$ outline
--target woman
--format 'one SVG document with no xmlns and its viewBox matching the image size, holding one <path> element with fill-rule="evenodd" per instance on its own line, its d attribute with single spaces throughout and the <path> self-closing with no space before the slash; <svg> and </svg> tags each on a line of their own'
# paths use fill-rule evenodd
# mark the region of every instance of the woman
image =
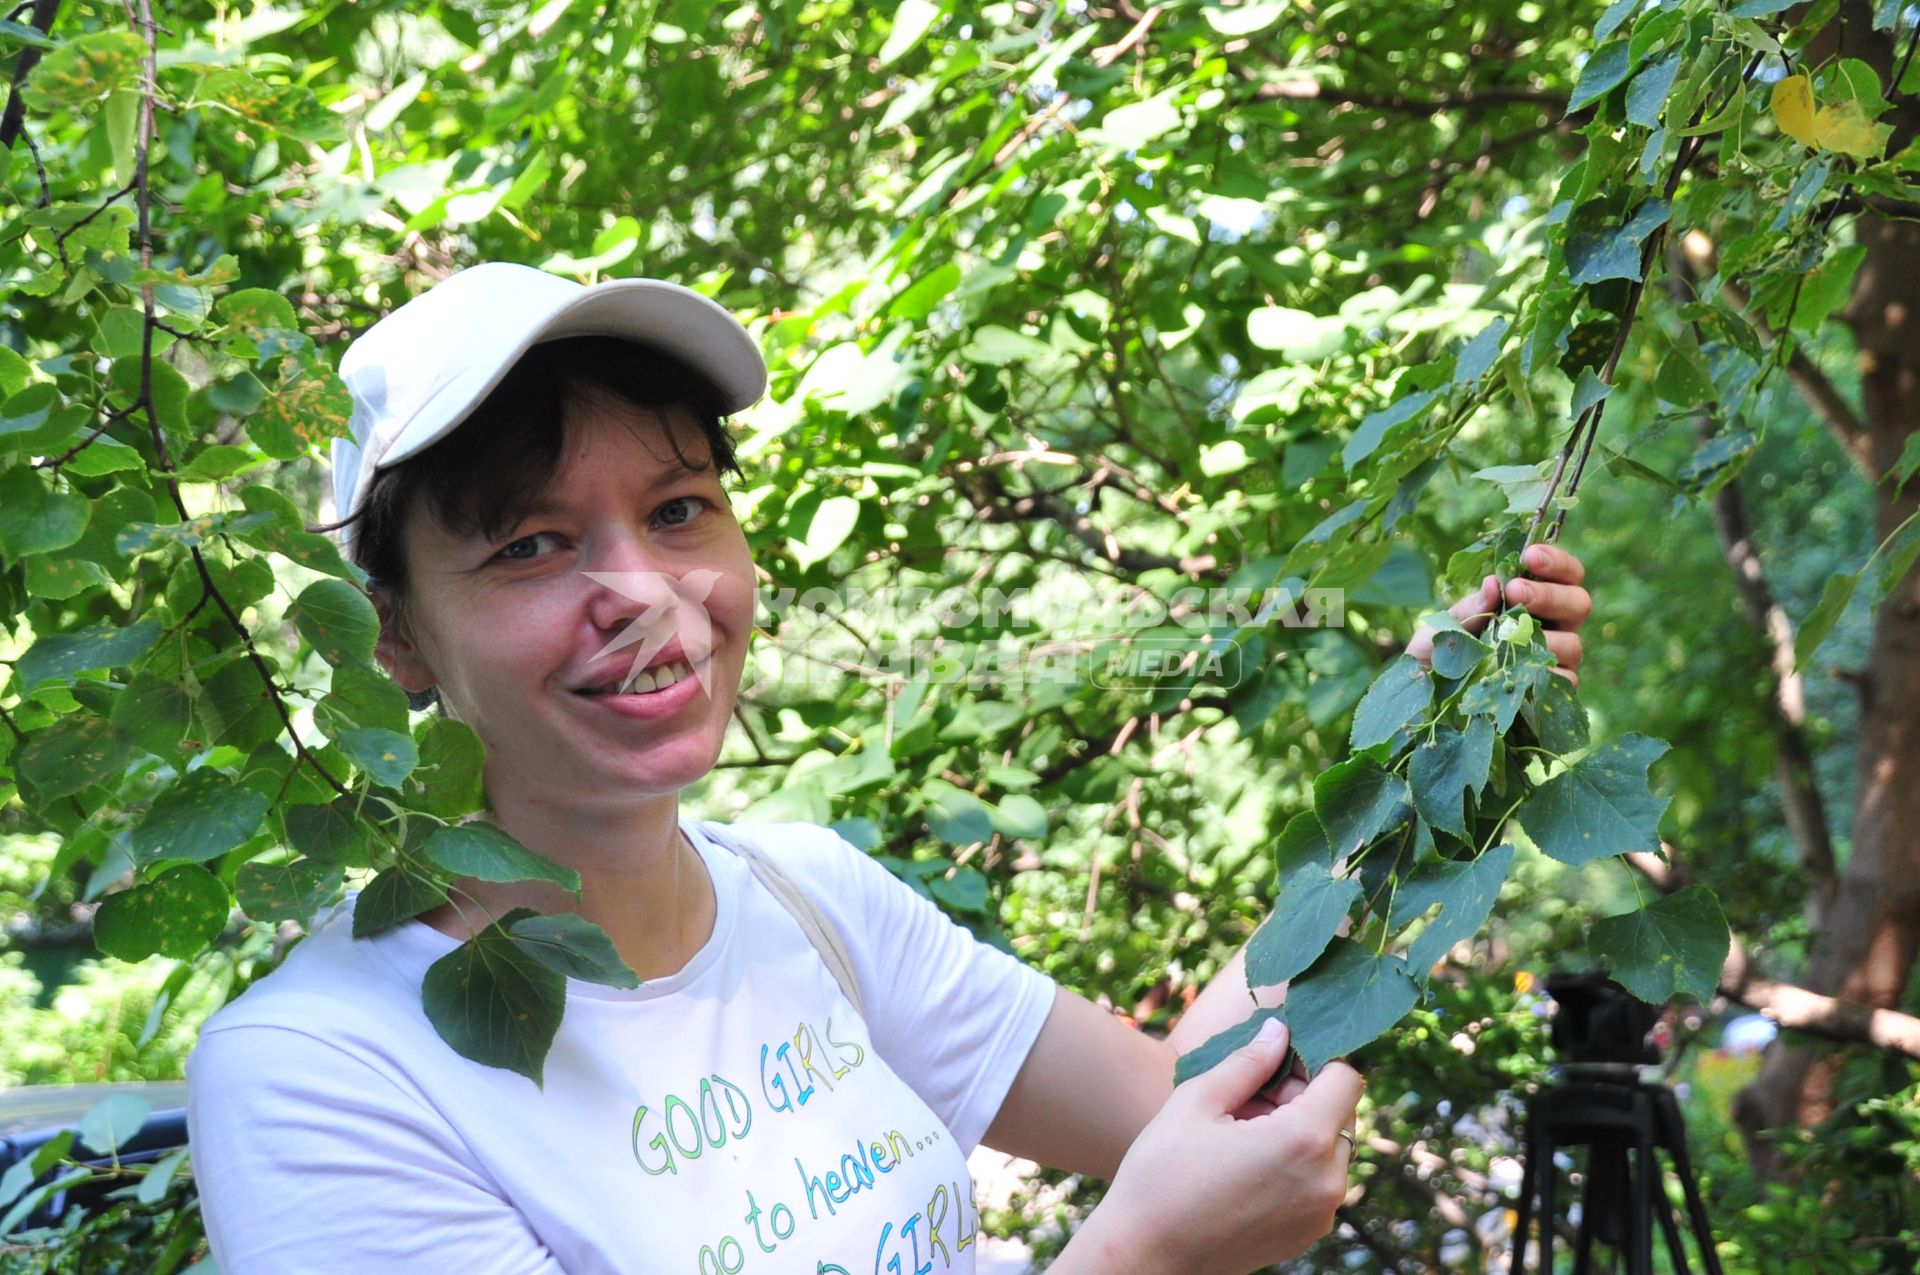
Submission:
<svg viewBox="0 0 1920 1275">
<path fill-rule="evenodd" d="M 335 448 L 336 501 L 383 623 L 378 657 L 402 688 L 472 726 L 485 744 L 486 819 L 581 877 L 581 897 L 549 883 L 464 881 L 448 902 L 369 939 L 351 938 L 353 897 L 321 918 L 284 964 L 211 1019 L 189 1063 L 191 1141 L 208 1231 L 225 1275 L 308 1272 L 783 1272 L 921 1275 L 973 1270 L 978 1225 L 964 1159 L 975 1143 L 1114 1181 L 1053 1271 L 1239 1272 L 1296 1254 L 1328 1230 L 1345 1185 L 1360 1078 L 1341 1062 L 1263 1092 L 1287 1051 L 1277 1030 L 1175 1092 L 1174 1057 L 1249 1013 L 1238 957 L 1164 1042 L 1146 1037 L 970 935 L 829 830 L 806 824 L 726 826 L 682 818 L 677 793 L 713 768 L 734 705 L 754 616 L 754 567 L 721 481 L 738 470 L 721 420 L 765 391 L 765 369 L 753 341 L 721 307 L 675 286 L 637 279 L 587 289 L 523 267 L 490 263 L 457 274 L 378 323 L 346 352 L 356 442 Z M 457 1056 L 436 1034 L 419 1003 L 425 970 L 480 927 L 514 907 L 577 913 L 601 926 L 642 982 L 630 990 L 569 980 L 564 1018 L 539 1082 Z M 1565 625 L 1555 649 L 1571 670 L 1587 605 L 1576 560 L 1542 547 L 1534 613 Z M 1485 588 L 1455 611 L 1485 614 L 1497 595 Z"/>
</svg>

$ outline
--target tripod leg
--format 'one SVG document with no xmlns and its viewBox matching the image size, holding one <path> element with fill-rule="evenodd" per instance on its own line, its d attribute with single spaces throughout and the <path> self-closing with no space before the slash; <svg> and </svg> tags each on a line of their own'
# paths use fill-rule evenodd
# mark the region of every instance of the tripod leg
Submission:
<svg viewBox="0 0 1920 1275">
<path fill-rule="evenodd" d="M 1708 1218 L 1687 1151 L 1685 1135 L 1676 1103 L 1671 1112 L 1670 1118 L 1663 1122 L 1663 1137 L 1681 1184 L 1694 1236 L 1701 1251 L 1703 1269 L 1709 1275 L 1724 1275 L 1718 1259 Z"/>
<path fill-rule="evenodd" d="M 1662 1179 L 1655 1184 L 1655 1215 L 1661 1227 L 1675 1275 L 1690 1275 L 1690 1270 L 1671 1201 L 1668 1197 Z"/>
<path fill-rule="evenodd" d="M 1557 1216 L 1555 1198 L 1558 1174 L 1554 1158 L 1554 1145 L 1549 1139 L 1537 1148 L 1541 1187 L 1540 1268 L 1542 1275 L 1552 1275 L 1554 1268 L 1552 1254 L 1555 1220 Z"/>
<path fill-rule="evenodd" d="M 1633 1202 L 1627 1225 L 1627 1275 L 1653 1275 L 1651 1237 L 1653 1206 L 1653 1186 L 1660 1170 L 1654 1161 L 1652 1140 L 1641 1140 L 1634 1148 L 1631 1191 Z"/>
<path fill-rule="evenodd" d="M 1594 1214 L 1595 1202 L 1595 1185 L 1598 1175 L 1599 1159 L 1607 1150 L 1597 1146 L 1590 1149 L 1581 1194 L 1581 1220 L 1576 1232 L 1575 1258 L 1573 1275 L 1589 1275 L 1593 1245 L 1597 1228 Z"/>
<path fill-rule="evenodd" d="M 1537 1189 L 1541 1147 L 1536 1144 L 1533 1125 L 1530 1120 L 1527 1133 L 1523 1140 L 1524 1152 L 1517 1223 L 1511 1239 L 1511 1254 L 1508 1269 L 1511 1275 L 1523 1275 L 1526 1268 L 1526 1249 L 1530 1236 L 1534 1200 Z"/>
</svg>

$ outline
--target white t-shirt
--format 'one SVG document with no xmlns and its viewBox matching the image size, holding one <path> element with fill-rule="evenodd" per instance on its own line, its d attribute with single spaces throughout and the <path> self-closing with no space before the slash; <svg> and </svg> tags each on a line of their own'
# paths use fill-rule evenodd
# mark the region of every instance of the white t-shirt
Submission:
<svg viewBox="0 0 1920 1275">
<path fill-rule="evenodd" d="M 1052 980 L 984 944 L 831 830 L 806 823 L 729 826 L 777 859 L 844 936 L 867 1012 L 863 1022 L 795 921 L 736 854 L 711 842 L 698 820 L 680 822 L 709 869 L 718 906 L 712 936 L 679 972 L 628 991 L 568 980 L 565 1014 L 538 1087 L 521 1075 L 464 1060 L 439 1038 L 420 1006 L 423 974 L 458 942 L 415 920 L 363 941 L 351 937 L 353 897 L 322 915 L 281 966 L 210 1018 L 187 1064 L 191 1152 L 213 1254 L 225 1275 L 414 1275 L 622 1275 L 801 1272 L 805 1275 L 941 1275 L 973 1272 L 978 1222 L 965 1160 L 996 1114 L 1053 1001 Z"/>
</svg>

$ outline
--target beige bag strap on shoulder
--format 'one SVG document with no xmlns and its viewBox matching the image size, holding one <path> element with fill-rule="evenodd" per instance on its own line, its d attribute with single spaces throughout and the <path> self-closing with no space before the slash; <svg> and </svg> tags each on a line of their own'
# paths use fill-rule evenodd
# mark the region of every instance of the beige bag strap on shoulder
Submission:
<svg viewBox="0 0 1920 1275">
<path fill-rule="evenodd" d="M 756 877 L 790 913 L 819 954 L 847 998 L 864 1019 L 864 1003 L 853 970 L 850 956 L 840 935 L 818 906 L 783 868 L 746 840 L 714 835 L 710 825 L 704 830 L 716 843 L 726 847 L 743 858 Z"/>
</svg>

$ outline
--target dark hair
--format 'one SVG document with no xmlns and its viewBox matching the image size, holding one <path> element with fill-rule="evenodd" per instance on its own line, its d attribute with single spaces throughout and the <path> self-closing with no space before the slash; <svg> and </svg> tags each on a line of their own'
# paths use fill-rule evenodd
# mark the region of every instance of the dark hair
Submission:
<svg viewBox="0 0 1920 1275">
<path fill-rule="evenodd" d="M 687 408 L 697 422 L 708 451 L 704 461 L 686 454 L 670 418 L 662 417 L 675 458 L 692 471 L 715 469 L 722 475 L 740 475 L 733 442 L 722 422 L 719 391 L 707 377 L 670 353 L 613 336 L 581 336 L 535 344 L 455 430 L 424 451 L 378 473 L 356 512 L 340 521 L 310 528 L 319 533 L 354 526 L 349 555 L 369 576 L 369 587 L 391 595 L 397 622 L 404 625 L 411 580 L 402 536 L 408 512 L 421 502 L 449 532 L 497 537 L 518 522 L 552 479 L 564 454 L 572 410 L 599 397 L 657 413 L 676 406 Z M 415 709 L 425 708 L 436 699 L 432 691 L 409 697 Z"/>
</svg>

